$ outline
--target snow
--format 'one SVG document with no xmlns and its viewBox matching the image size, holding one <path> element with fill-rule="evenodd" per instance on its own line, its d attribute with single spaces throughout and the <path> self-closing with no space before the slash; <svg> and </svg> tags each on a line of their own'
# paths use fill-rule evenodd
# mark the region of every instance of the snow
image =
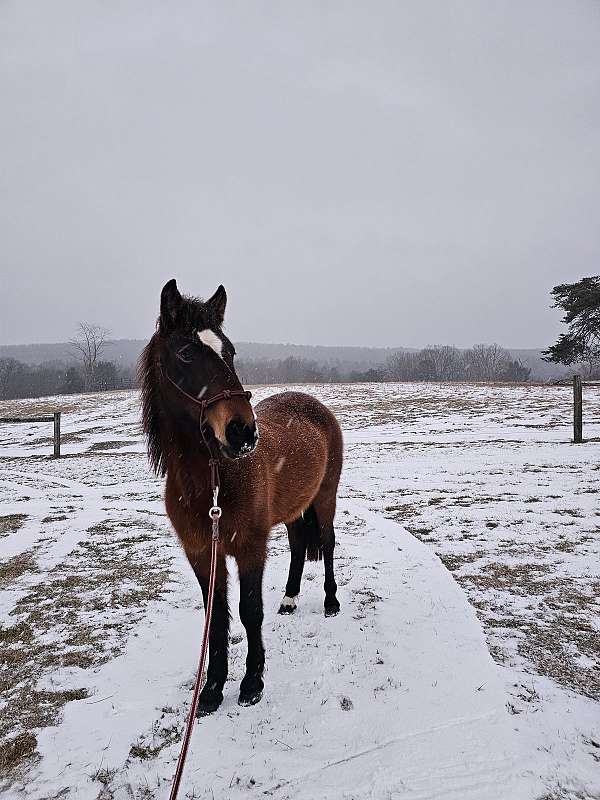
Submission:
<svg viewBox="0 0 600 800">
<path fill-rule="evenodd" d="M 585 482 L 598 458 L 598 444 L 569 445 L 569 391 L 560 388 L 406 385 L 309 387 L 337 412 L 345 432 L 346 458 L 337 517 L 336 571 L 342 613 L 333 619 L 323 617 L 322 564 L 308 564 L 294 615 L 277 616 L 290 561 L 284 530 L 275 529 L 265 577 L 265 641 L 268 665 L 264 698 L 256 707 L 240 709 L 235 702 L 245 660 L 245 642 L 237 614 L 235 568 L 230 564 L 232 623 L 229 679 L 222 708 L 195 728 L 181 796 L 200 798 L 255 797 L 357 800 L 409 798 L 592 798 L 600 793 L 597 741 L 600 715 L 592 691 L 553 671 L 553 664 L 520 647 L 521 628 L 549 611 L 543 604 L 556 590 L 545 577 L 570 580 L 583 598 L 598 579 L 595 497 Z M 0 427 L 2 515 L 27 514 L 23 526 L 0 537 L 1 562 L 31 554 L 36 564 L 0 590 L 0 607 L 5 628 L 22 620 L 35 627 L 36 639 L 58 655 L 55 663 L 27 668 L 19 679 L 53 693 L 85 686 L 87 696 L 61 705 L 54 723 L 35 729 L 39 759 L 3 789 L 3 797 L 39 800 L 63 795 L 79 798 L 159 798 L 168 794 L 198 655 L 202 618 L 199 590 L 164 517 L 160 483 L 149 474 L 138 424 L 138 399 L 134 392 L 50 399 L 47 408 L 63 407 L 64 459 L 52 461 L 49 434 L 39 424 Z M 527 563 L 538 566 L 543 592 L 512 593 L 488 578 L 490 568 L 511 567 L 517 587 Z M 565 644 L 582 675 L 598 666 L 593 653 L 575 638 Z M 80 605 L 64 610 L 63 578 L 77 577 Z M 598 399 L 591 397 L 585 412 L 586 435 L 597 434 Z M 5 406 L 2 413 L 34 411 L 40 401 L 25 401 Z M 581 605 L 579 622 L 599 626 L 591 603 Z M 14 685 L 3 694 L 4 709 L 19 701 Z M 82 667 L 72 655 L 80 651 L 94 656 Z M 67 637 L 74 628 L 82 633 L 75 646 Z M 554 512 L 577 509 L 579 518 Z M 256 400 L 275 389 L 254 390 Z M 541 548 L 548 538 L 562 548 Z"/>
</svg>

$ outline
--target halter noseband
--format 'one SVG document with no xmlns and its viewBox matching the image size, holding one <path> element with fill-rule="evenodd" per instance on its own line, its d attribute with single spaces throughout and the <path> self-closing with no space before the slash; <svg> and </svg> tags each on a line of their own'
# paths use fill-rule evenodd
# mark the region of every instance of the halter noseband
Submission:
<svg viewBox="0 0 600 800">
<path fill-rule="evenodd" d="M 203 417 L 207 408 L 211 405 L 221 400 L 237 396 L 243 396 L 249 401 L 253 395 L 249 390 L 240 389 L 230 390 L 226 389 L 218 393 L 207 399 L 195 397 L 184 390 L 171 378 L 169 374 L 165 371 L 165 376 L 176 389 L 188 399 L 197 405 L 201 407 L 201 418 Z"/>
</svg>

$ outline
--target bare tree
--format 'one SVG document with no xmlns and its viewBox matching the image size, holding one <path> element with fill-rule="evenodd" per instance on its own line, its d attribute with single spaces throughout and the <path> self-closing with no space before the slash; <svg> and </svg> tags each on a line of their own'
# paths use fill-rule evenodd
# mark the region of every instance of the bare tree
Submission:
<svg viewBox="0 0 600 800">
<path fill-rule="evenodd" d="M 499 381 L 505 373 L 510 363 L 510 353 L 495 343 L 490 345 L 482 344 L 476 345 L 465 353 L 465 357 L 466 367 L 468 375 L 471 380 L 489 381 Z"/>
<path fill-rule="evenodd" d="M 461 355 L 457 348 L 452 346 L 440 345 L 436 345 L 428 347 L 421 351 L 421 356 L 424 357 L 434 365 L 435 371 L 435 379 L 441 381 L 448 381 L 457 380 L 462 377 L 463 367 L 461 360 Z"/>
<path fill-rule="evenodd" d="M 386 368 L 387 374 L 391 380 L 402 381 L 420 380 L 421 376 L 419 370 L 419 354 L 414 352 L 398 351 L 390 356 L 387 361 Z"/>
<path fill-rule="evenodd" d="M 70 342 L 74 356 L 81 364 L 83 374 L 85 389 L 91 392 L 95 387 L 95 377 L 98 364 L 105 349 L 107 339 L 110 333 L 106 328 L 93 324 L 82 322 L 78 325 L 76 336 Z"/>
</svg>

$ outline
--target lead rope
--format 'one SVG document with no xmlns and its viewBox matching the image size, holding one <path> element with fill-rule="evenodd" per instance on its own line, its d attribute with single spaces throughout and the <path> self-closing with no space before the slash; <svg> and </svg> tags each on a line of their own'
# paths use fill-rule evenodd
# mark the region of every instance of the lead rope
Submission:
<svg viewBox="0 0 600 800">
<path fill-rule="evenodd" d="M 218 504 L 219 486 L 220 488 L 219 478 L 218 463 L 206 438 L 203 431 L 202 434 L 211 456 L 209 461 L 211 485 L 213 496 L 213 504 L 209 512 L 209 516 L 212 521 L 212 540 L 210 574 L 204 626 L 199 663 L 195 683 L 191 706 L 185 729 L 183 741 L 174 776 L 170 794 L 170 800 L 176 800 L 188 751 L 201 690 L 204 684 L 204 673 L 212 614 L 216 577 L 217 556 L 219 541 L 219 521 L 223 511 Z M 203 412 L 200 416 L 200 426 L 202 431 L 203 419 Z"/>
</svg>

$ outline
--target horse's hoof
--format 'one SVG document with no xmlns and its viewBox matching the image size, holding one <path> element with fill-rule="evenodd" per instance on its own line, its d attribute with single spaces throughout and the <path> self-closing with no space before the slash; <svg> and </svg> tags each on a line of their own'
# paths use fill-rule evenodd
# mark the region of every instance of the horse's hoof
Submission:
<svg viewBox="0 0 600 800">
<path fill-rule="evenodd" d="M 259 702 L 262 696 L 264 685 L 261 675 L 252 674 L 243 678 L 240 688 L 240 692 L 238 700 L 238 704 L 241 706 L 252 706 Z"/>
<path fill-rule="evenodd" d="M 289 615 L 295 612 L 296 610 L 296 606 L 287 605 L 281 604 L 278 610 L 278 614 L 285 615 Z"/>
<path fill-rule="evenodd" d="M 241 692 L 238 699 L 238 704 L 243 707 L 248 707 L 257 704 L 261 700 L 263 692 L 262 689 L 256 689 L 258 690 Z"/>
<path fill-rule="evenodd" d="M 202 691 L 200 695 L 196 716 L 201 717 L 207 716 L 215 712 L 221 704 L 223 700 L 223 696 L 222 692 L 214 688 L 209 688 L 207 685 Z"/>
<path fill-rule="evenodd" d="M 325 617 L 330 617 L 335 616 L 339 613 L 340 609 L 340 603 L 336 600 L 335 602 L 329 603 L 325 605 L 324 610 Z"/>
<path fill-rule="evenodd" d="M 278 612 L 280 614 L 293 614 L 297 607 L 296 599 L 297 595 L 295 596 L 289 596 L 286 594 L 283 598 L 280 605 Z"/>
</svg>

